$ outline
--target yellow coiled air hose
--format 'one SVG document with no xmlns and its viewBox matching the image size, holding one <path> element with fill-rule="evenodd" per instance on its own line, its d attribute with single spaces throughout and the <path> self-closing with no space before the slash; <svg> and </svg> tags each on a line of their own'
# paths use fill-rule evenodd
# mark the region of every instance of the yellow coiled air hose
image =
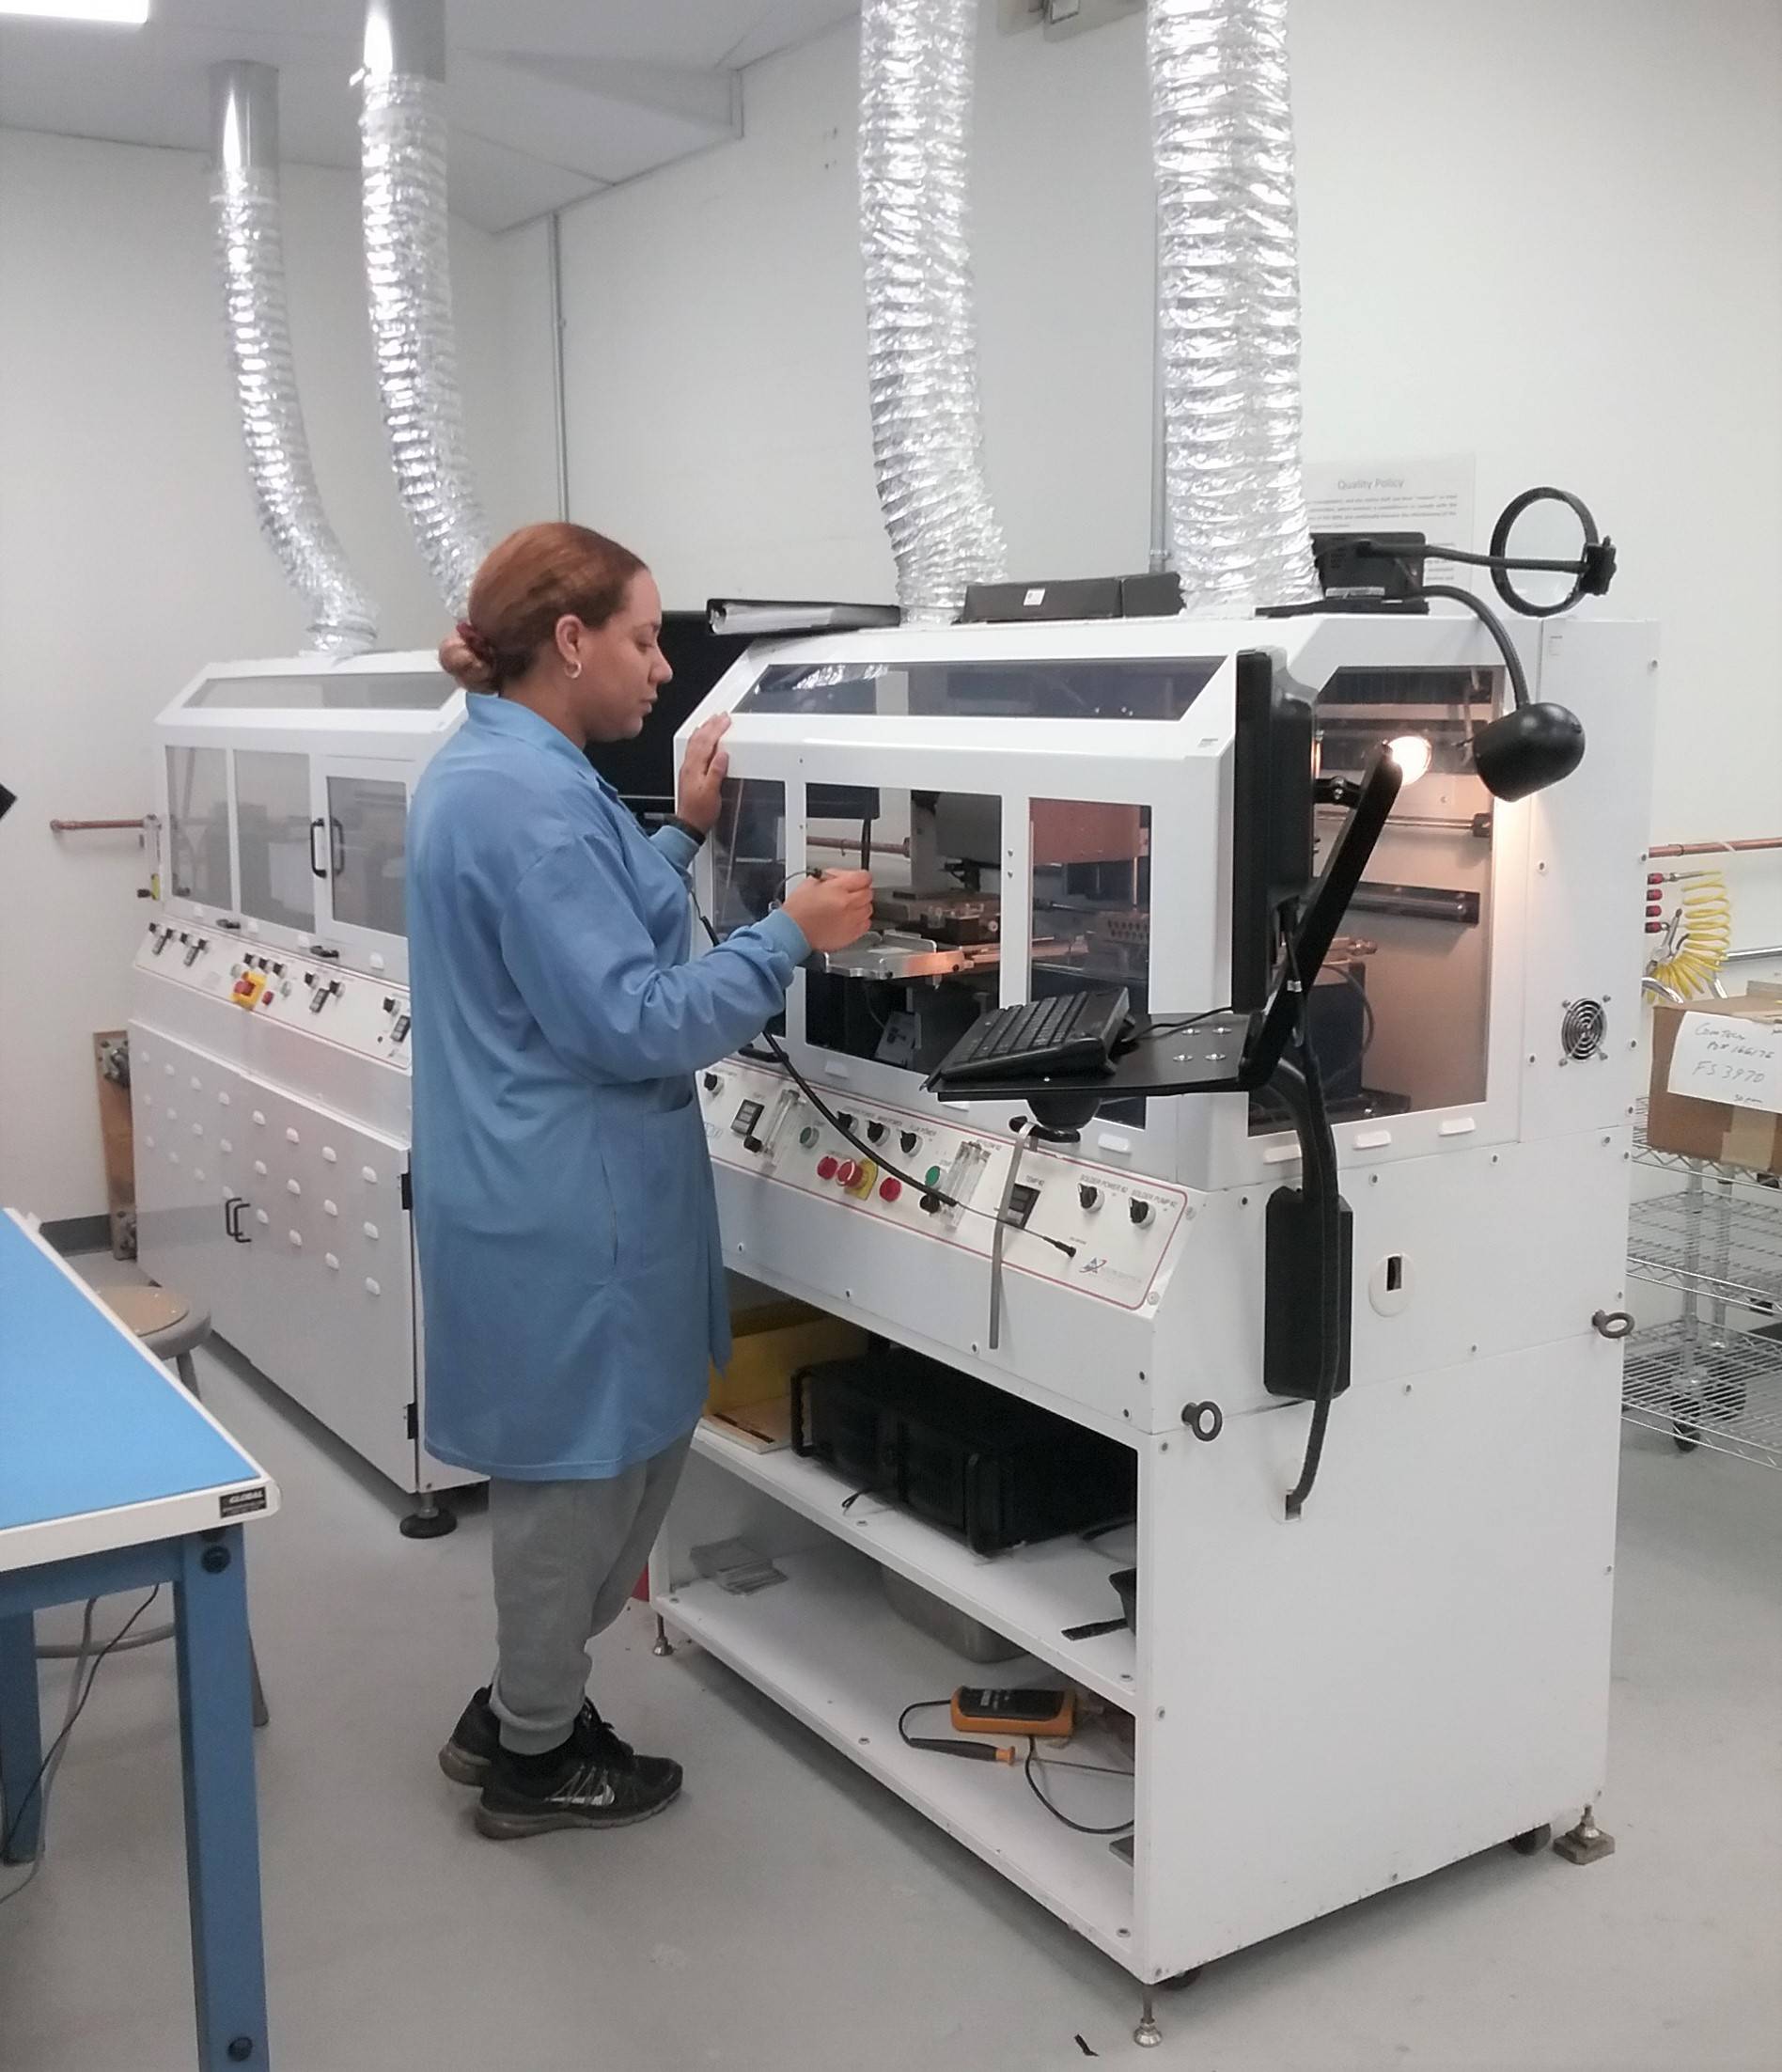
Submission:
<svg viewBox="0 0 1782 2072">
<path fill-rule="evenodd" d="M 1720 871 L 1676 873 L 1673 880 L 1679 887 L 1677 907 L 1668 919 L 1663 943 L 1648 966 L 1649 975 L 1684 999 L 1708 996 L 1731 947 L 1732 910 L 1728 887 Z"/>
</svg>

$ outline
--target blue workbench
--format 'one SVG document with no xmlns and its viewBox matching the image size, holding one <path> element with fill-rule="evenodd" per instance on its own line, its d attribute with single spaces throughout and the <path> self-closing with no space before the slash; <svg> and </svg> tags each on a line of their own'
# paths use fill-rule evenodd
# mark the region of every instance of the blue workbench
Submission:
<svg viewBox="0 0 1782 2072">
<path fill-rule="evenodd" d="M 167 1583 L 174 1602 L 198 2062 L 204 2072 L 268 2064 L 242 1523 L 272 1513 L 278 1496 L 269 1478 L 20 1217 L 0 1212 L 0 1860 L 27 1863 L 36 1853 L 41 1814 L 35 1787 L 43 1757 L 33 1612 L 54 1605 Z"/>
</svg>

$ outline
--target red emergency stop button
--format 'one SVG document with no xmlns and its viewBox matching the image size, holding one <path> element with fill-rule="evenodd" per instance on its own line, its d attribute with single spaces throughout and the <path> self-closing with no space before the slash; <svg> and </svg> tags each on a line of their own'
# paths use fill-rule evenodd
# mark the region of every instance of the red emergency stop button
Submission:
<svg viewBox="0 0 1782 2072">
<path fill-rule="evenodd" d="M 895 1202 L 899 1197 L 902 1190 L 900 1182 L 894 1177 L 887 1177 L 881 1184 L 878 1191 L 882 1200 L 887 1202 Z"/>
<path fill-rule="evenodd" d="M 817 1169 L 818 1177 L 824 1182 L 836 1178 L 838 1168 L 838 1161 L 832 1155 L 825 1154 L 818 1163 Z"/>
<path fill-rule="evenodd" d="M 859 1177 L 860 1169 L 857 1161 L 851 1159 L 843 1162 L 836 1172 L 836 1177 L 839 1185 L 846 1188 L 853 1186 Z"/>
</svg>

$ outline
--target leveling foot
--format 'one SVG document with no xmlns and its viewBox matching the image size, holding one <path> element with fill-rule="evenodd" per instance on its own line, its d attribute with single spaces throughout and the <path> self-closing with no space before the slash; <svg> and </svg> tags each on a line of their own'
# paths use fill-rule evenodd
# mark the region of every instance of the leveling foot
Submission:
<svg viewBox="0 0 1782 2072">
<path fill-rule="evenodd" d="M 1593 1807 L 1587 1806 L 1577 1827 L 1554 1841 L 1555 1851 L 1572 1863 L 1582 1865 L 1595 1862 L 1613 1854 L 1616 1846 L 1613 1836 L 1599 1829 L 1593 1820 Z"/>
</svg>

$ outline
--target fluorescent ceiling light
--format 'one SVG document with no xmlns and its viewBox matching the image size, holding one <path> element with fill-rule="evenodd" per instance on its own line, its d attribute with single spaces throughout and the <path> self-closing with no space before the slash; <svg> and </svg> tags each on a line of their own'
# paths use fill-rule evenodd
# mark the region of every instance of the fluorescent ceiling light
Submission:
<svg viewBox="0 0 1782 2072">
<path fill-rule="evenodd" d="M 144 26 L 150 15 L 151 0 L 0 0 L 0 17 L 20 17 L 60 21 L 100 23 L 126 26 Z"/>
</svg>

